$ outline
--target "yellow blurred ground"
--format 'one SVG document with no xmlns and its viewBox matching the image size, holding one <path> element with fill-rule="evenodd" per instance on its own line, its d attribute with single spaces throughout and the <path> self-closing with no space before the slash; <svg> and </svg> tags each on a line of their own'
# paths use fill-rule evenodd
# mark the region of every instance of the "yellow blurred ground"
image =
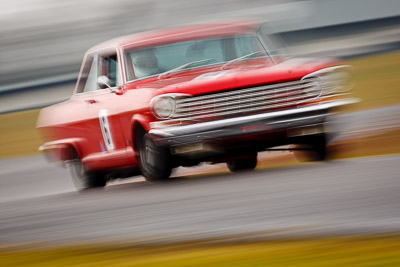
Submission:
<svg viewBox="0 0 400 267">
<path fill-rule="evenodd" d="M 38 154 L 38 148 L 42 142 L 38 132 L 35 128 L 36 123 L 39 112 L 39 110 L 31 110 L 29 111 L 25 111 L 7 114 L 0 115 L 0 158 L 12 157 L 26 155 Z"/>
<path fill-rule="evenodd" d="M 109 266 L 255 266 L 381 266 L 400 266 L 400 235 L 387 236 L 339 237 L 307 239 L 274 240 L 258 242 L 226 242 L 216 241 L 185 243 L 170 245 L 156 245 L 148 246 L 129 244 L 109 244 L 83 245 L 53 248 L 11 250 L 6 248 L 0 249 L 0 266 Z"/>
<path fill-rule="evenodd" d="M 400 104 L 400 52 L 392 52 L 383 54 L 365 57 L 349 60 L 346 62 L 354 68 L 354 76 L 356 84 L 353 90 L 354 96 L 360 98 L 362 101 L 358 104 L 354 106 L 356 110 L 360 110 L 380 107 Z"/>
</svg>

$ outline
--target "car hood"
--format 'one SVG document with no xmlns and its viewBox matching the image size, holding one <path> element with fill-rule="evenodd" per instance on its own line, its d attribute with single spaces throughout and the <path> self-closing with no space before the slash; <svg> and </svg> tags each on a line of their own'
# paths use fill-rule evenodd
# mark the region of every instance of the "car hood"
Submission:
<svg viewBox="0 0 400 267">
<path fill-rule="evenodd" d="M 268 66 L 264 63 L 248 61 L 239 65 L 226 70 L 221 70 L 221 66 L 204 68 L 181 72 L 173 74 L 169 77 L 166 77 L 159 80 L 155 78 L 142 81 L 134 87 L 137 88 L 151 88 L 156 89 L 154 95 L 170 93 L 178 93 L 194 95 L 205 94 L 213 92 L 222 91 L 231 88 L 239 88 L 271 83 L 281 82 L 300 79 L 306 75 L 320 69 L 334 65 L 338 62 L 333 59 L 297 58 L 292 58 L 277 64 Z"/>
</svg>

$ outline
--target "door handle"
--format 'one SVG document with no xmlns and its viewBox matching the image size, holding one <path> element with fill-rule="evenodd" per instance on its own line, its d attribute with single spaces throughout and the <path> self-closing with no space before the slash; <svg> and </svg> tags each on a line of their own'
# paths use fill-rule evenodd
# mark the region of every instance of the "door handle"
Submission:
<svg viewBox="0 0 400 267">
<path fill-rule="evenodd" d="M 93 104 L 97 102 L 95 99 L 89 99 L 84 101 L 89 104 Z"/>
</svg>

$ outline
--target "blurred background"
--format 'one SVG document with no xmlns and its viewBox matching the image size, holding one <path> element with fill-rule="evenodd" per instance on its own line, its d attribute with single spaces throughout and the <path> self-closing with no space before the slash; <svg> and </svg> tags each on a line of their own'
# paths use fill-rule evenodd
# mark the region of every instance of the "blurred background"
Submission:
<svg viewBox="0 0 400 267">
<path fill-rule="evenodd" d="M 315 226 L 317 234 L 331 233 L 335 236 L 345 233 L 363 232 L 372 235 L 389 232 L 398 238 L 399 181 L 400 125 L 400 1 L 396 0 L 190 0 L 73 0 L 67 1 L 45 0 L 0 0 L 0 248 L 24 244 L 36 245 L 44 240 L 58 242 L 129 236 L 147 238 L 145 243 L 159 245 L 166 240 L 192 240 L 200 237 L 215 238 L 224 234 L 233 235 L 259 231 L 266 236 L 278 229 L 296 229 L 287 236 L 312 233 Z M 42 143 L 35 126 L 39 108 L 68 99 L 73 91 L 84 52 L 95 44 L 118 36 L 177 25 L 244 18 L 254 18 L 267 21 L 282 37 L 293 55 L 308 57 L 336 57 L 353 66 L 356 83 L 353 94 L 362 101 L 338 117 L 347 126 L 331 146 L 339 160 L 337 165 L 299 167 L 290 154 L 266 153 L 261 155 L 258 169 L 249 185 L 235 176 L 226 176 L 227 168 L 219 166 L 202 166 L 196 169 L 180 169 L 176 176 L 193 178 L 197 182 L 157 186 L 130 183 L 127 187 L 111 186 L 103 192 L 91 192 L 84 195 L 70 195 L 74 190 L 66 172 L 49 165 L 38 154 L 37 149 Z M 390 241 L 362 240 L 308 241 L 303 253 L 315 253 L 316 248 L 328 248 L 343 254 L 346 249 L 358 247 L 361 251 L 353 251 L 358 258 L 349 265 L 355 266 L 374 248 L 393 251 L 384 245 L 399 247 L 399 240 L 390 235 Z M 172 204 L 183 191 L 189 191 L 181 198 L 189 202 L 180 210 Z M 141 210 L 140 204 L 153 205 L 155 201 L 166 205 L 155 207 L 154 212 Z M 264 251 L 257 247 L 238 248 L 247 257 L 252 257 L 250 251 Z M 221 207 L 209 202 L 210 198 L 217 201 L 229 199 L 236 205 L 224 202 Z M 130 213 L 122 212 L 121 203 L 136 202 L 140 207 L 123 206 Z M 264 189 L 273 195 L 259 198 L 272 206 L 260 205 L 258 196 L 263 195 Z M 209 252 L 214 255 L 231 255 L 232 248 L 224 248 L 222 252 Z M 286 245 L 279 244 L 274 248 L 293 256 Z M 399 254 L 388 252 L 392 263 L 399 263 Z M 263 180 L 264 172 L 283 181 Z M 371 159 L 358 161 L 353 159 L 379 155 L 379 160 Z M 5 265 L 16 264 L 19 251 Z M 121 253 L 128 258 L 133 255 L 128 248 Z M 104 216 L 92 211 L 100 209 L 99 201 L 102 205 Z M 64 255 L 76 256 L 75 251 L 64 251 Z M 192 202 L 192 189 L 199 202 Z M 329 227 L 321 226 L 326 220 L 330 222 Z M 30 265 L 27 259 L 17 264 Z M 287 201 L 282 196 L 282 192 L 293 192 L 286 195 Z M 31 259 L 40 261 L 41 257 L 33 255 Z M 61 220 L 55 220 L 50 213 L 56 214 Z M 199 218 L 204 218 L 203 225 L 198 225 Z M 209 193 L 198 193 L 198 187 Z M 335 173 L 341 173 L 341 177 L 331 177 Z M 241 196 L 244 202 L 233 201 Z M 176 217 L 168 217 L 168 210 Z M 299 185 L 299 179 L 308 186 Z M 230 222 L 225 226 L 225 216 Z M 195 177 L 206 177 L 200 181 Z M 344 259 L 353 257 L 346 254 Z"/>
<path fill-rule="evenodd" d="M 0 15 L 0 93 L 24 89 L 32 89 L 57 83 L 73 83 L 77 77 L 83 55 L 86 50 L 97 43 L 116 37 L 141 31 L 167 27 L 175 25 L 239 18 L 255 18 L 268 21 L 273 28 L 282 35 L 294 54 L 318 56 L 329 56 L 352 57 L 374 52 L 397 49 L 400 41 L 399 24 L 400 4 L 395 0 L 376 1 L 372 0 L 312 0 L 306 1 L 284 0 L 223 0 L 219 1 L 173 0 L 169 1 L 159 0 L 75 1 L 27 0 L 6 1 L 2 0 Z M 0 113 L 14 108 L 1 103 Z M 62 96 L 68 96 L 69 92 Z"/>
</svg>

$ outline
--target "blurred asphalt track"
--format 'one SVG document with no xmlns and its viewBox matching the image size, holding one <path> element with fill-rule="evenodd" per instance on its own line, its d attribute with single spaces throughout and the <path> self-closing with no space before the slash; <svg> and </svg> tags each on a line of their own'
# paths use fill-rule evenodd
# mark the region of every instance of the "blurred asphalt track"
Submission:
<svg viewBox="0 0 400 267">
<path fill-rule="evenodd" d="M 9 172 L 7 180 L 0 178 L 2 188 L 9 183 L 20 183 L 29 195 L 31 191 L 59 188 L 53 191 L 65 193 L 0 203 L 0 245 L 38 245 L 42 243 L 94 242 L 114 240 L 134 242 L 153 242 L 157 243 L 226 237 L 245 234 L 249 238 L 289 237 L 314 235 L 398 233 L 400 229 L 400 182 L 398 174 L 400 170 L 400 155 L 334 161 L 281 168 L 274 168 L 236 174 L 212 174 L 193 177 L 176 177 L 163 184 L 152 184 L 139 179 L 128 183 L 109 186 L 104 189 L 92 190 L 81 193 L 73 192 L 66 171 L 44 165 L 39 158 L 30 158 L 28 166 Z"/>
</svg>

